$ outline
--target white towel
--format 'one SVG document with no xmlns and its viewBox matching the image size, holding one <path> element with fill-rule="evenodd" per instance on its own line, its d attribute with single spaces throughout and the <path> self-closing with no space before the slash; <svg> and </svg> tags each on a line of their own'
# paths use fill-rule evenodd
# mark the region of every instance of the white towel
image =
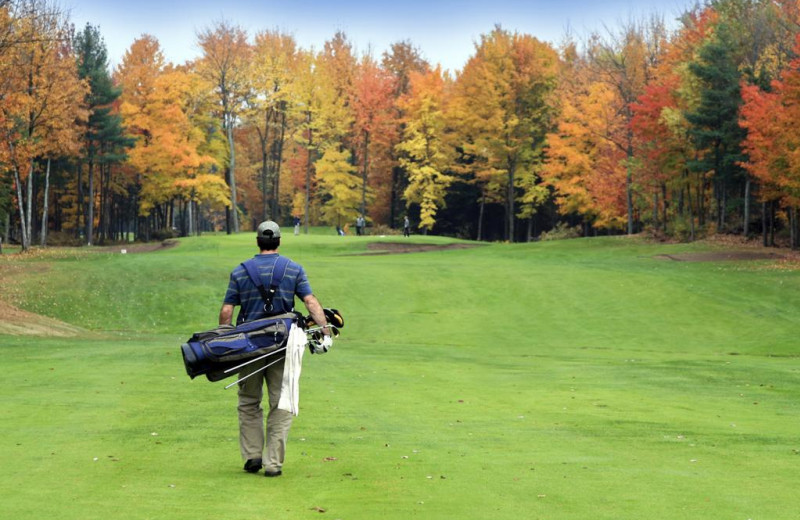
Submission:
<svg viewBox="0 0 800 520">
<path fill-rule="evenodd" d="M 301 373 L 302 363 L 302 359 L 307 341 L 307 337 L 303 329 L 292 323 L 289 334 L 286 350 L 286 357 L 284 368 L 281 392 L 278 408 L 289 412 L 296 416 L 299 414 L 299 381 Z"/>
</svg>

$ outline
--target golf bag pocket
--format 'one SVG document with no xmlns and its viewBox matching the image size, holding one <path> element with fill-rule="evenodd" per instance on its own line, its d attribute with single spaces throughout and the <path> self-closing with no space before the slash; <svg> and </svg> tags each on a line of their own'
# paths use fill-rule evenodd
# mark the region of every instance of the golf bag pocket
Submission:
<svg viewBox="0 0 800 520">
<path fill-rule="evenodd" d="M 288 339 L 288 333 L 292 323 L 296 318 L 295 314 L 289 313 L 245 323 L 236 327 L 222 327 L 208 331 L 194 334 L 181 348 L 184 363 L 187 373 L 192 379 L 200 375 L 206 375 L 210 381 L 217 381 L 233 375 L 235 371 L 228 372 L 229 369 L 249 360 L 275 352 L 284 348 Z M 274 353 L 275 359 L 280 358 L 282 354 Z"/>
</svg>

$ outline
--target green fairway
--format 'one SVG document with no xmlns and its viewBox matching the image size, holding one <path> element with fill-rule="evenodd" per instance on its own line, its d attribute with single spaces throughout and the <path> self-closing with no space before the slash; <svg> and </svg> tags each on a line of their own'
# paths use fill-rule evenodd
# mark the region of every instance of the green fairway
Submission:
<svg viewBox="0 0 800 520">
<path fill-rule="evenodd" d="M 235 389 L 186 376 L 178 347 L 194 332 L 214 327 L 231 268 L 256 252 L 251 234 L 183 239 L 177 247 L 150 253 L 87 252 L 83 249 L 25 257 L 0 256 L 5 301 L 83 329 L 75 338 L 0 335 L 3 404 L 0 425 L 0 498 L 5 519 L 408 519 L 797 519 L 800 452 L 800 362 L 797 333 L 800 322 L 800 271 L 776 269 L 771 261 L 681 262 L 656 257 L 709 248 L 702 245 L 653 245 L 634 238 L 583 239 L 529 244 L 502 244 L 410 254 L 363 255 L 369 242 L 402 241 L 403 237 L 286 236 L 280 252 L 303 264 L 321 304 L 342 310 L 346 324 L 329 355 L 304 357 L 299 414 L 292 427 L 283 477 L 271 480 L 243 472 L 239 456 Z M 453 240 L 412 236 L 413 243 L 444 244 Z"/>
</svg>

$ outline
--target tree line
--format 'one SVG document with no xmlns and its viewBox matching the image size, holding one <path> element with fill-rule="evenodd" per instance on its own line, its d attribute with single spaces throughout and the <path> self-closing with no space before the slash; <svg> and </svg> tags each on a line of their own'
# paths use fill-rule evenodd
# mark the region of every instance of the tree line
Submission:
<svg viewBox="0 0 800 520">
<path fill-rule="evenodd" d="M 800 103 L 800 12 L 791 0 L 716 0 L 685 10 L 672 30 L 658 14 L 578 38 L 567 33 L 559 46 L 498 26 L 481 36 L 463 69 L 451 72 L 429 63 L 411 41 L 398 41 L 379 57 L 357 53 L 346 34 L 338 31 L 319 49 L 302 49 L 291 34 L 275 29 L 249 34 L 234 22 L 216 21 L 196 33 L 200 58 L 179 65 L 167 62 L 157 39 L 146 34 L 135 40 L 112 72 L 100 29 L 90 24 L 78 31 L 53 0 L 0 1 L 0 236 L 28 248 L 50 242 L 96 244 L 225 230 L 251 229 L 262 220 L 345 227 L 363 215 L 370 225 L 387 230 L 398 227 L 408 215 L 417 231 L 484 240 L 521 241 L 562 234 L 635 233 L 646 231 L 689 240 L 712 233 L 761 234 L 765 246 L 782 239 L 798 247 L 798 107 Z"/>
</svg>

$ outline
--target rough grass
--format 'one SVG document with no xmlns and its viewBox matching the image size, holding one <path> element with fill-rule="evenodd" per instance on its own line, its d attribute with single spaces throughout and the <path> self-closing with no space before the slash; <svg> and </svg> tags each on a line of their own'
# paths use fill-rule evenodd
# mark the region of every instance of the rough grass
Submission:
<svg viewBox="0 0 800 520">
<path fill-rule="evenodd" d="M 293 425 L 284 477 L 272 480 L 243 473 L 239 462 L 234 392 L 185 374 L 177 347 L 192 332 L 213 327 L 230 268 L 253 253 L 250 235 L 185 239 L 178 248 L 146 254 L 103 254 L 5 259 L 2 268 L 15 274 L 2 295 L 28 311 L 44 314 L 85 330 L 76 338 L 42 338 L 0 335 L 5 376 L 0 383 L 4 404 L 0 432 L 4 518 L 311 518 L 404 518 L 785 519 L 796 518 L 800 373 L 796 335 L 800 321 L 800 274 L 771 268 L 771 262 L 671 262 L 654 256 L 698 251 L 705 246 L 652 245 L 629 239 L 592 239 L 384 256 L 353 256 L 379 237 L 287 237 L 282 252 L 304 264 L 322 304 L 339 308 L 347 320 L 342 337 L 327 356 L 305 358 L 300 414 Z M 413 241 L 439 245 L 447 240 L 415 236 Z"/>
</svg>

